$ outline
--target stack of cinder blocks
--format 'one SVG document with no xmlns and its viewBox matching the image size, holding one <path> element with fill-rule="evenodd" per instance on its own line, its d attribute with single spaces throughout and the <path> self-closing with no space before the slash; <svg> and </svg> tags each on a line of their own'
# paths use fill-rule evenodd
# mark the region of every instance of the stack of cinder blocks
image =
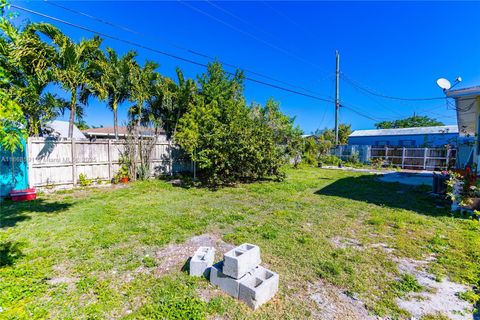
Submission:
<svg viewBox="0 0 480 320">
<path fill-rule="evenodd" d="M 256 309 L 260 306 L 268 301 L 278 292 L 279 278 L 278 274 L 261 266 L 260 249 L 257 245 L 245 243 L 231 250 L 224 254 L 224 260 L 213 265 L 214 248 L 208 247 L 200 247 L 192 258 L 190 265 L 190 274 L 199 276 L 204 275 L 210 278 L 211 283 L 217 286 L 225 292 L 230 295 L 245 302 L 251 309 Z"/>
</svg>

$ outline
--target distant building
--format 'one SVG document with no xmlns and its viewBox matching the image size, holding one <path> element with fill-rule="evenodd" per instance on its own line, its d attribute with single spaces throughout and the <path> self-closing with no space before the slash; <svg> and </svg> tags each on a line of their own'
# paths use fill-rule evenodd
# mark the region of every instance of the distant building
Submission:
<svg viewBox="0 0 480 320">
<path fill-rule="evenodd" d="M 42 129 L 42 135 L 45 137 L 68 138 L 69 125 L 68 121 L 53 120 L 45 124 L 45 125 Z M 85 136 L 74 124 L 73 129 L 73 138 L 77 140 L 83 140 L 87 138 Z"/>
<path fill-rule="evenodd" d="M 383 146 L 406 147 L 441 147 L 447 145 L 456 145 L 458 136 L 459 136 L 457 125 L 450 125 L 448 126 L 418 127 L 412 128 L 387 129 L 365 130 L 356 130 L 351 134 L 349 135 L 348 142 L 349 145 L 360 145 Z"/>
<path fill-rule="evenodd" d="M 86 129 L 82 131 L 87 138 L 91 140 L 96 139 L 115 139 L 114 127 L 102 127 L 100 128 L 92 128 Z M 128 134 L 128 130 L 127 127 L 121 126 L 118 129 L 118 135 L 119 139 L 125 139 Z M 154 130 L 151 128 L 140 128 L 140 135 L 146 137 L 154 135 Z M 167 141 L 165 131 L 161 130 L 159 131 L 158 140 L 161 141 Z"/>
</svg>

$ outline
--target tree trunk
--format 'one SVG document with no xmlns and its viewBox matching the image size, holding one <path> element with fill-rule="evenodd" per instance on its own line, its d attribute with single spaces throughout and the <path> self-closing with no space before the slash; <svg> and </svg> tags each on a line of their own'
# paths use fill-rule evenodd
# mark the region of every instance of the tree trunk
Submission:
<svg viewBox="0 0 480 320">
<path fill-rule="evenodd" d="M 115 100 L 113 103 L 112 109 L 113 108 L 114 126 L 114 130 L 115 140 L 118 140 L 118 119 L 117 104 Z"/>
<path fill-rule="evenodd" d="M 76 89 L 73 89 L 71 92 L 71 103 L 70 114 L 69 125 L 68 138 L 73 139 L 73 133 L 75 117 L 76 109 Z"/>
<path fill-rule="evenodd" d="M 14 153 L 15 152 L 11 151 L 11 160 L 12 180 L 13 189 L 11 190 L 15 190 L 16 188 L 16 184 L 15 167 L 15 160 Z"/>
</svg>

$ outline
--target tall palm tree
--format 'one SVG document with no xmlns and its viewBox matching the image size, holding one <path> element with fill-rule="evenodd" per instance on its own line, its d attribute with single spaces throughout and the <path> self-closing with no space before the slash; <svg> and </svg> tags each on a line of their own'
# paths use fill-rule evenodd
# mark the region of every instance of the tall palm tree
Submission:
<svg viewBox="0 0 480 320">
<path fill-rule="evenodd" d="M 99 63 L 101 71 L 101 85 L 104 89 L 106 93 L 109 107 L 113 112 L 113 116 L 115 139 L 118 139 L 118 113 L 117 111 L 118 105 L 124 102 L 130 98 L 130 74 L 135 63 L 134 59 L 136 55 L 135 51 L 131 51 L 119 58 L 117 54 L 112 48 L 106 48 L 106 54 L 103 59 L 101 59 Z"/>
<path fill-rule="evenodd" d="M 100 71 L 96 61 L 101 54 L 100 45 L 102 41 L 98 36 L 88 40 L 83 39 L 78 43 L 74 42 L 57 28 L 49 24 L 42 23 L 36 26 L 36 30 L 50 38 L 56 50 L 56 57 L 52 71 L 55 81 L 60 84 L 63 89 L 70 93 L 69 108 L 70 112 L 68 137 L 72 139 L 76 112 L 78 101 L 87 105 L 89 94 L 94 94 L 102 98 L 106 95 L 100 84 Z"/>
<path fill-rule="evenodd" d="M 151 61 L 146 61 L 144 67 L 142 67 L 135 62 L 131 67 L 131 71 L 129 75 L 131 87 L 131 94 L 129 100 L 136 104 L 129 109 L 130 118 L 136 127 L 137 135 L 142 119 L 142 112 L 145 104 L 152 94 L 156 83 L 160 76 L 155 70 L 159 65 Z"/>
<path fill-rule="evenodd" d="M 146 106 L 143 111 L 142 121 L 146 124 L 152 124 L 156 127 L 162 126 L 165 131 L 168 139 L 174 137 L 177 129 L 178 121 L 187 110 L 190 103 L 193 103 L 197 88 L 194 79 L 185 79 L 181 70 L 177 68 L 177 83 L 171 79 L 166 77 L 161 77 L 159 81 L 155 84 L 153 93 L 146 103 Z"/>
</svg>

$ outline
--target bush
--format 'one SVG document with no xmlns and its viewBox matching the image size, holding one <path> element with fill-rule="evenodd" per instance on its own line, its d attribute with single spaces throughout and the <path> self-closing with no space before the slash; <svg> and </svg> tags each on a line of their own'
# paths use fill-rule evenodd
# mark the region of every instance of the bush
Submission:
<svg viewBox="0 0 480 320">
<path fill-rule="evenodd" d="M 79 177 L 79 183 L 81 187 L 86 187 L 90 186 L 93 182 L 93 179 L 88 179 L 86 175 L 87 174 L 80 174 Z"/>
<path fill-rule="evenodd" d="M 285 176 L 281 168 L 291 159 L 298 159 L 301 151 L 301 131 L 293 126 L 293 120 L 280 112 L 278 103 L 270 99 L 265 106 L 254 105 L 250 108 L 246 106 L 243 94 L 243 73 L 238 73 L 232 77 L 228 76 L 219 63 L 209 64 L 207 72 L 199 78 L 199 93 L 190 105 L 188 111 L 181 117 L 175 137 L 176 141 L 196 163 L 199 170 L 198 177 L 208 184 L 213 186 L 229 184 L 241 181 L 250 181 L 270 177 L 280 180 Z"/>
<path fill-rule="evenodd" d="M 319 157 L 319 162 L 323 164 L 336 166 L 342 163 L 342 160 L 339 158 L 333 155 L 323 155 Z"/>
</svg>

